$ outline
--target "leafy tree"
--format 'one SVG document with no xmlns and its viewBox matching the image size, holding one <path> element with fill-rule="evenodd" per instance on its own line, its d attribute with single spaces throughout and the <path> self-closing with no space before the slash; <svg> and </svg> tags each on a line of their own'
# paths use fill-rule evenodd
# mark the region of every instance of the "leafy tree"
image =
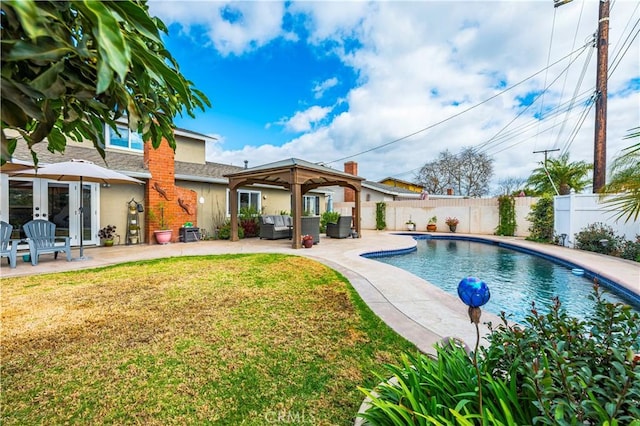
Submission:
<svg viewBox="0 0 640 426">
<path fill-rule="evenodd" d="M 453 154 L 446 150 L 440 153 L 437 160 L 425 164 L 418 173 L 415 180 L 423 186 L 428 193 L 445 193 L 447 189 L 454 189 L 456 194 L 474 197 L 485 195 L 489 192 L 489 182 L 493 174 L 493 160 L 489 158 L 484 153 L 479 153 L 472 148 L 465 148 L 457 154 Z"/>
<path fill-rule="evenodd" d="M 527 178 L 519 177 L 508 177 L 498 181 L 498 190 L 496 195 L 510 195 L 517 196 L 526 186 Z"/>
<path fill-rule="evenodd" d="M 104 158 L 104 124 L 116 131 L 115 120 L 124 116 L 128 117 L 129 128 L 157 147 L 165 137 L 174 149 L 173 119 L 184 112 L 193 117 L 195 108 L 203 109 L 210 104 L 206 96 L 179 72 L 177 63 L 165 48 L 159 32 L 167 33 L 167 28 L 159 19 L 150 17 L 146 0 L 133 0 L 104 2 L 87 0 L 59 1 L 8 0 L 1 3 L 1 30 L 2 90 L 1 94 L 2 150 L 0 161 L 4 163 L 12 155 L 20 138 L 31 148 L 46 138 L 50 152 L 64 152 L 67 137 L 80 141 L 89 139 Z M 35 163 L 38 158 L 31 149 Z"/>
<path fill-rule="evenodd" d="M 589 171 L 593 169 L 593 165 L 583 161 L 569 162 L 569 153 L 564 153 L 560 157 L 547 160 L 545 169 L 544 165 L 534 170 L 526 183 L 538 194 L 549 194 L 556 195 L 556 188 L 560 195 L 568 195 L 573 188 L 577 193 L 583 189 L 591 182 L 588 178 Z"/>
<path fill-rule="evenodd" d="M 616 193 L 616 195 L 605 201 L 614 208 L 622 210 L 617 218 L 625 217 L 625 222 L 632 220 L 636 221 L 640 215 L 640 142 L 625 149 L 623 155 L 615 159 L 611 168 L 612 178 L 608 185 L 605 186 L 605 193 Z M 640 138 L 640 127 L 632 130 L 630 134 L 624 139 Z"/>
</svg>

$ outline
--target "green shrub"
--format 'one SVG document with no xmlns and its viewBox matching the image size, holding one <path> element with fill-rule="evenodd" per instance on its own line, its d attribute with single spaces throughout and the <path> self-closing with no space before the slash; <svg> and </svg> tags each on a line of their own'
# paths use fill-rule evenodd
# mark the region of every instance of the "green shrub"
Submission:
<svg viewBox="0 0 640 426">
<path fill-rule="evenodd" d="M 594 312 L 584 321 L 571 317 L 562 309 L 558 299 L 549 313 L 541 316 L 533 306 L 524 328 L 508 324 L 503 313 L 503 323 L 493 330 L 489 338 L 490 345 L 483 355 L 484 362 L 483 370 L 492 375 L 504 377 L 517 377 L 522 393 L 528 399 L 532 398 L 540 413 L 533 421 L 542 424 L 617 424 L 628 424 L 634 419 L 640 419 L 640 364 L 634 358 L 634 354 L 640 352 L 640 316 L 627 305 L 609 303 L 602 299 L 600 290 L 595 286 L 594 294 L 589 297 L 596 301 Z"/>
<path fill-rule="evenodd" d="M 393 380 L 377 375 L 381 382 L 372 392 L 361 389 L 371 400 L 371 408 L 360 415 L 373 425 L 391 425 L 466 424 L 459 419 L 465 419 L 473 426 L 473 419 L 478 419 L 477 377 L 475 368 L 465 349 L 455 345 L 441 345 L 436 347 L 437 358 L 422 354 L 404 354 L 400 366 L 386 365 L 392 376 Z M 520 400 L 516 384 L 486 375 L 482 379 L 483 395 L 483 409 L 485 416 L 493 418 L 496 424 L 509 424 L 509 418 L 531 418 L 538 413 L 532 401 Z"/>
<path fill-rule="evenodd" d="M 386 203 L 382 202 L 378 202 L 377 204 L 376 202 L 376 230 L 384 230 L 386 227 Z"/>
<path fill-rule="evenodd" d="M 239 229 L 243 230 L 243 235 L 239 238 L 250 237 L 257 237 L 260 231 L 259 224 L 259 215 L 257 209 L 253 207 L 244 207 L 240 209 L 238 221 Z"/>
<path fill-rule="evenodd" d="M 482 379 L 483 411 L 483 424 L 616 425 L 640 425 L 640 363 L 634 354 L 640 353 L 640 315 L 626 305 L 609 303 L 602 299 L 600 290 L 595 286 L 592 297 L 596 302 L 594 312 L 584 321 L 566 315 L 558 300 L 547 315 L 539 315 L 534 305 L 523 326 L 510 324 L 503 312 L 501 324 L 490 325 L 489 345 L 477 354 Z M 425 424 L 477 424 L 480 417 L 476 374 L 470 358 L 463 349 L 437 347 L 438 359 L 423 355 L 405 355 L 400 366 L 385 366 L 394 380 L 379 376 L 382 383 L 370 391 L 362 390 L 372 399 L 371 406 L 362 416 L 373 424 L 392 425 Z"/>
<path fill-rule="evenodd" d="M 622 245 L 620 252 L 620 257 L 638 262 L 640 262 L 640 235 L 636 235 L 636 241 L 625 241 Z"/>
<path fill-rule="evenodd" d="M 326 211 L 328 212 L 324 212 L 321 216 L 320 223 L 320 233 L 325 233 L 326 231 L 326 227 L 327 223 L 337 223 L 339 216 L 340 218 L 340 213 L 337 211 L 330 211 L 332 212 Z"/>
<path fill-rule="evenodd" d="M 614 230 L 608 225 L 599 222 L 597 223 L 591 224 L 576 234 L 575 235 L 575 248 L 609 255 L 617 253 L 624 240 L 622 237 L 616 236 Z"/>
<path fill-rule="evenodd" d="M 228 219 L 225 223 L 218 228 L 217 238 L 220 239 L 226 240 L 230 239 L 231 235 L 231 223 Z M 243 228 L 239 226 L 238 229 L 238 235 L 240 239 L 244 238 L 244 230 Z"/>
<path fill-rule="evenodd" d="M 529 227 L 530 235 L 527 239 L 535 241 L 551 243 L 554 239 L 554 211 L 553 198 L 548 195 L 541 197 L 531 208 L 531 212 L 527 215 L 527 219 L 532 225 Z"/>
</svg>

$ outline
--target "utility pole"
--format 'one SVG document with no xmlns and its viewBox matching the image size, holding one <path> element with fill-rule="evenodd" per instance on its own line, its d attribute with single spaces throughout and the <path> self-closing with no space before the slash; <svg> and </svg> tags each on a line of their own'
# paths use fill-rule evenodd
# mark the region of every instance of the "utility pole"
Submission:
<svg viewBox="0 0 640 426">
<path fill-rule="evenodd" d="M 606 183 L 606 137 L 607 115 L 607 87 L 608 65 L 608 46 L 609 24 L 609 0 L 600 0 L 599 5 L 599 14 L 598 33 L 596 41 L 597 45 L 597 65 L 596 88 L 595 121 L 594 150 L 593 193 L 601 192 Z"/>
<path fill-rule="evenodd" d="M 599 11 L 598 30 L 595 38 L 595 42 L 597 50 L 597 67 L 596 76 L 595 109 L 594 155 L 593 184 L 593 193 L 601 192 L 606 183 L 606 138 L 607 116 L 607 93 L 609 26 L 609 17 L 610 5 L 609 0 L 599 0 Z M 558 7 L 564 4 L 568 3 L 573 0 L 554 0 L 554 7 Z"/>
<path fill-rule="evenodd" d="M 546 168 L 547 158 L 547 154 L 550 152 L 560 151 L 560 149 L 549 149 L 547 150 L 542 150 L 532 152 L 535 153 L 544 153 L 545 158 L 544 160 L 544 164 Z"/>
<path fill-rule="evenodd" d="M 532 152 L 535 153 L 544 153 L 545 158 L 544 160 L 543 167 L 544 171 L 556 193 L 556 195 L 560 195 L 558 189 L 552 179 L 546 166 L 547 162 L 547 155 L 549 152 L 560 151 L 560 149 L 553 149 L 549 150 L 542 150 Z"/>
</svg>

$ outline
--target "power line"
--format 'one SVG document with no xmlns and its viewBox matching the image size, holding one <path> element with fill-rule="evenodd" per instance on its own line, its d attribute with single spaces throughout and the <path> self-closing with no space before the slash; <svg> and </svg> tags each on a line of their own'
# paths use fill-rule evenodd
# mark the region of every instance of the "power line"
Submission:
<svg viewBox="0 0 640 426">
<path fill-rule="evenodd" d="M 546 93 L 555 82 L 564 74 L 579 57 L 580 56 L 576 56 L 576 58 L 571 60 L 571 61 L 559 75 L 553 80 L 549 86 L 545 87 L 539 95 L 535 97 L 531 103 L 525 108 L 521 111 L 508 123 L 504 127 L 498 131 L 498 133 L 491 138 L 485 142 L 480 144 L 474 151 L 478 151 L 482 149 L 489 144 L 508 127 L 527 111 L 532 105 Z"/>
<path fill-rule="evenodd" d="M 421 129 L 409 134 L 394 140 L 351 155 L 347 156 L 327 162 L 325 164 L 329 164 L 342 161 L 389 146 L 431 129 L 439 125 L 451 120 L 472 110 L 492 100 L 517 87 L 545 71 L 546 68 L 537 72 L 515 84 L 500 92 L 462 111 Z M 564 56 L 549 66 L 551 67 L 563 61 L 568 57 L 581 50 L 584 50 L 588 47 L 589 43 Z"/>
</svg>

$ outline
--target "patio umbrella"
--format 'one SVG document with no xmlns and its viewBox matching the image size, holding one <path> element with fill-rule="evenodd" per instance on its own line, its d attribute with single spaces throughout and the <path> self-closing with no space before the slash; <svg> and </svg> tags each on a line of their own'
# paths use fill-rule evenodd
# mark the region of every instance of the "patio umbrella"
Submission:
<svg viewBox="0 0 640 426">
<path fill-rule="evenodd" d="M 0 172 L 5 173 L 12 173 L 22 171 L 35 169 L 35 166 L 31 163 L 21 160 L 15 159 L 11 159 L 13 160 L 8 161 L 0 167 Z"/>
<path fill-rule="evenodd" d="M 90 161 L 73 159 L 70 161 L 49 164 L 29 173 L 25 172 L 19 172 L 12 174 L 15 176 L 25 176 L 41 178 L 59 181 L 79 181 L 81 192 L 79 209 L 80 213 L 80 258 L 77 260 L 85 260 L 83 253 L 83 201 L 82 190 L 83 182 L 91 182 L 109 184 L 119 183 L 122 184 L 141 184 L 145 182 L 100 166 Z"/>
</svg>

